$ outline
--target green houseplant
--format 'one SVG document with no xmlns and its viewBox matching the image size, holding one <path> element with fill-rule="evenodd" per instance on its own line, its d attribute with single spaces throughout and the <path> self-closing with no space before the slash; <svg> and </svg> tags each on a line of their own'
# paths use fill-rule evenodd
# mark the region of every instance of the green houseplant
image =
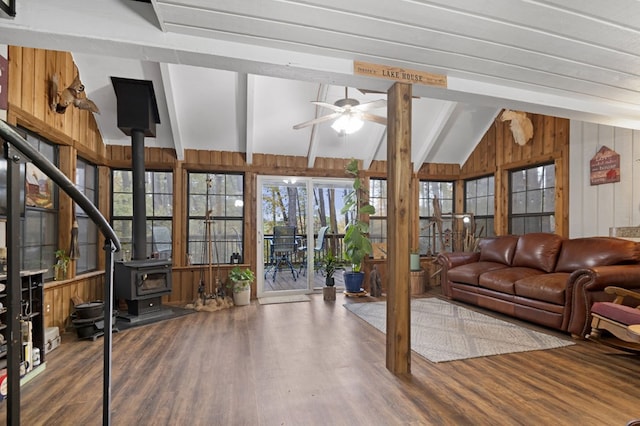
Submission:
<svg viewBox="0 0 640 426">
<path fill-rule="evenodd" d="M 351 272 L 344 272 L 346 292 L 362 292 L 361 286 L 364 278 L 364 274 L 361 270 L 364 259 L 373 251 L 371 242 L 368 236 L 369 230 L 369 224 L 361 219 L 363 215 L 375 214 L 375 208 L 363 199 L 367 192 L 360 177 L 360 173 L 357 160 L 353 159 L 346 166 L 346 173 L 354 178 L 352 189 L 344 198 L 344 205 L 341 211 L 342 214 L 351 213 L 351 222 L 346 226 L 344 239 L 345 251 L 345 256 L 351 264 L 352 268 Z"/>
<path fill-rule="evenodd" d="M 228 277 L 230 283 L 226 286 L 232 289 L 234 304 L 240 306 L 250 304 L 250 298 L 251 284 L 255 279 L 255 275 L 251 269 L 247 268 L 242 269 L 238 265 L 229 272 Z"/>
<path fill-rule="evenodd" d="M 59 249 L 55 252 L 56 262 L 53 266 L 54 272 L 54 280 L 62 280 L 66 279 L 67 272 L 69 263 L 71 259 L 69 255 L 67 255 L 66 251 L 62 249 Z"/>
<path fill-rule="evenodd" d="M 333 253 L 330 249 L 326 256 L 325 256 L 319 269 L 325 278 L 325 287 L 323 287 L 323 299 L 326 301 L 336 301 L 336 294 L 334 274 L 338 266 L 337 260 L 333 254 Z"/>
</svg>

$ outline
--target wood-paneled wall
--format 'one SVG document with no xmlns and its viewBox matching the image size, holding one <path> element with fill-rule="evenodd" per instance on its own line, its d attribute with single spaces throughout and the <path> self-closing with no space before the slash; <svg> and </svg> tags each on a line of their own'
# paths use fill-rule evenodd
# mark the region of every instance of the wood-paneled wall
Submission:
<svg viewBox="0 0 640 426">
<path fill-rule="evenodd" d="M 462 167 L 459 175 L 460 179 L 456 199 L 456 211 L 462 211 L 464 207 L 463 192 L 463 179 L 478 177 L 495 174 L 495 231 L 497 235 L 508 233 L 509 171 L 547 163 L 555 163 L 556 195 L 556 234 L 567 237 L 569 226 L 568 219 L 569 197 L 569 120 L 560 118 L 533 114 L 527 114 L 533 123 L 534 131 L 533 139 L 523 146 L 515 143 L 507 122 L 495 121 Z"/>
<path fill-rule="evenodd" d="M 106 150 L 92 112 L 69 107 L 64 114 L 58 114 L 50 109 L 49 87 L 51 76 L 58 73 L 62 88 L 71 83 L 78 71 L 70 54 L 65 52 L 9 46 L 8 53 L 9 64 L 8 81 L 8 109 L 7 120 L 10 124 L 23 127 L 58 145 L 59 145 L 59 169 L 73 181 L 75 178 L 75 168 L 77 156 L 81 156 L 87 160 L 99 165 L 105 164 Z M 45 325 L 63 327 L 67 324 L 72 305 L 71 296 L 77 295 L 86 300 L 94 300 L 103 299 L 104 272 L 98 272 L 63 281 L 47 283 L 44 290 L 44 301 Z M 73 204 L 68 196 L 60 192 L 59 203 L 59 228 L 58 247 L 64 248 L 69 247 L 73 213 Z M 75 276 L 75 262 L 71 261 L 70 276 Z M 101 251 L 99 263 L 104 269 L 104 255 Z M 104 191 L 100 193 L 104 199 L 108 199 L 108 192 Z M 105 175 L 101 173 L 100 185 L 104 185 Z M 109 211 L 103 209 L 105 205 L 101 202 L 100 207 L 103 212 Z"/>
<path fill-rule="evenodd" d="M 60 90 L 71 83 L 78 72 L 70 53 L 65 52 L 9 46 L 8 97 L 8 120 L 10 124 L 19 125 L 38 133 L 56 144 L 73 146 L 80 155 L 97 164 L 103 164 L 106 151 L 94 117 L 91 112 L 71 107 L 62 115 L 51 110 L 49 91 L 51 77 L 55 74 L 59 75 Z"/>
</svg>

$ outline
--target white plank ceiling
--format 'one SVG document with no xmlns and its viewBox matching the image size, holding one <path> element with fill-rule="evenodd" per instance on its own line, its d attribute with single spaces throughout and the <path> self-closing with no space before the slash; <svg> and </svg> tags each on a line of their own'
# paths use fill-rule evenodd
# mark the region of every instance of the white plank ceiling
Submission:
<svg viewBox="0 0 640 426">
<path fill-rule="evenodd" d="M 296 131 L 291 126 L 331 112 L 310 103 L 317 100 L 333 103 L 344 96 L 344 87 L 349 87 L 349 96 L 363 102 L 382 99 L 393 81 L 353 75 L 353 60 L 447 75 L 447 89 L 415 84 L 413 90 L 412 158 L 415 170 L 424 162 L 463 163 L 503 107 L 513 109 L 629 128 L 640 129 L 640 3 L 635 1 L 597 2 L 582 0 L 561 1 L 469 0 L 426 1 L 322 0 L 188 0 L 114 1 L 110 0 L 40 2 L 19 0 L 15 19 L 0 18 L 0 44 L 71 51 L 89 95 L 102 111 L 96 116 L 106 144 L 127 144 L 131 141 L 116 126 L 116 100 L 110 76 L 153 81 L 161 119 L 156 138 L 146 138 L 147 146 L 174 147 L 180 159 L 187 148 L 246 152 L 249 163 L 256 153 L 306 156 L 311 167 L 316 157 L 359 158 L 368 166 L 373 159 L 386 159 L 386 126 L 368 121 L 356 135 L 338 136 L 328 122 Z M 358 89 L 377 90 L 384 94 L 364 94 Z M 386 116 L 384 107 L 371 113 Z"/>
</svg>

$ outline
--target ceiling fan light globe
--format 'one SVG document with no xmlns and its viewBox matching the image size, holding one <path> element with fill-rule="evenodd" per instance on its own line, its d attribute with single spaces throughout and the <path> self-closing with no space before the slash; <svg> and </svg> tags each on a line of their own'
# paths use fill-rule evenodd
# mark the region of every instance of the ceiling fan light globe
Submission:
<svg viewBox="0 0 640 426">
<path fill-rule="evenodd" d="M 348 114 L 344 114 L 337 118 L 331 126 L 333 129 L 341 135 L 354 133 L 361 129 L 364 123 L 360 116 Z"/>
</svg>

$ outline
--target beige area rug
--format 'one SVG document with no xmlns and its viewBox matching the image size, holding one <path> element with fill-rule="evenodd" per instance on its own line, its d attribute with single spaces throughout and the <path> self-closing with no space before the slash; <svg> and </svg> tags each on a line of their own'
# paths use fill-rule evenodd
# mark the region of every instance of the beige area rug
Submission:
<svg viewBox="0 0 640 426">
<path fill-rule="evenodd" d="M 411 346 L 414 351 L 432 362 L 441 362 L 510 353 L 549 349 L 573 345 L 569 337 L 565 339 L 539 332 L 514 324 L 435 298 L 424 298 L 411 300 Z M 370 303 L 352 303 L 343 305 L 347 309 L 384 333 L 386 329 L 386 302 L 372 302 Z"/>
<path fill-rule="evenodd" d="M 281 296 L 272 296 L 260 298 L 258 300 L 261 305 L 272 304 L 286 303 L 299 302 L 306 302 L 310 301 L 309 296 L 305 295 L 285 295 Z"/>
</svg>

